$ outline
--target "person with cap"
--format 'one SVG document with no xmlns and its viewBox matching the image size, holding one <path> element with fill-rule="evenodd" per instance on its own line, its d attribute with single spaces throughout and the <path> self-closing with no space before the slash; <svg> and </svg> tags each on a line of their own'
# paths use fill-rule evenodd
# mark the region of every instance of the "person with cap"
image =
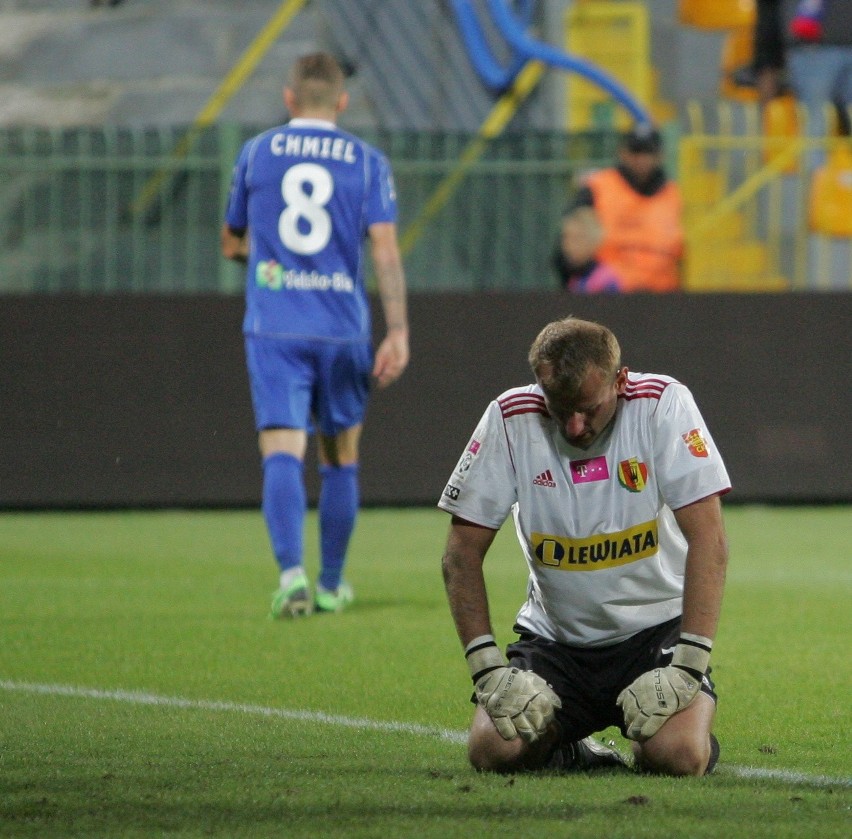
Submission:
<svg viewBox="0 0 852 839">
<path fill-rule="evenodd" d="M 681 193 L 676 183 L 669 179 L 662 164 L 662 139 L 659 131 L 649 124 L 639 123 L 623 136 L 619 145 L 616 165 L 593 172 L 587 176 L 566 211 L 566 216 L 578 207 L 592 207 L 603 230 L 603 236 L 596 254 L 596 261 L 607 266 L 620 278 L 623 292 L 672 292 L 681 289 L 680 266 L 684 250 Z"/>
</svg>

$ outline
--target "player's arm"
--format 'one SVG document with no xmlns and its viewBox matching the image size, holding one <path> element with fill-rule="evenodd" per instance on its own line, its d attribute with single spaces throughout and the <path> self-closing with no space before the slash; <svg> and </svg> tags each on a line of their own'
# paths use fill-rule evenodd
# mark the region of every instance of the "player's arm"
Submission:
<svg viewBox="0 0 852 839">
<path fill-rule="evenodd" d="M 674 515 L 688 544 L 684 588 L 681 634 L 670 665 L 652 670 L 640 676 L 618 696 L 618 703 L 624 712 L 628 736 L 639 741 L 652 737 L 672 714 L 688 706 L 698 694 L 702 679 L 709 666 L 710 656 L 720 614 L 728 555 L 719 496 L 713 495 L 676 510 Z"/>
<path fill-rule="evenodd" d="M 228 259 L 243 263 L 247 262 L 248 256 L 248 235 L 247 230 L 239 231 L 235 230 L 226 223 L 222 225 L 220 233 L 220 242 L 222 255 Z"/>
<path fill-rule="evenodd" d="M 716 634 L 721 608 L 728 556 L 728 551 L 719 496 L 713 495 L 675 511 L 674 515 L 688 544 L 684 585 L 682 631 L 712 639 Z"/>
<path fill-rule="evenodd" d="M 380 387 L 390 384 L 402 374 L 409 362 L 409 332 L 407 312 L 407 296 L 405 276 L 397 238 L 396 224 L 389 222 L 375 223 L 369 227 L 369 237 L 373 266 L 376 274 L 378 289 L 386 326 L 387 335 L 377 348 L 373 373 Z"/>
<path fill-rule="evenodd" d="M 474 685 L 476 701 L 489 715 L 501 737 L 509 741 L 519 736 L 530 744 L 542 737 L 554 719 L 554 709 L 561 706 L 561 701 L 542 678 L 531 671 L 523 671 L 510 666 L 495 642 L 492 632 L 483 568 L 484 559 L 497 531 L 477 525 L 454 516 L 451 523 L 442 568 L 450 609 L 465 655 Z"/>
<path fill-rule="evenodd" d="M 480 636 L 491 635 L 492 631 L 483 568 L 485 556 L 493 541 L 497 531 L 468 522 L 453 515 L 442 563 L 442 570 L 450 609 L 462 646 L 466 647 L 472 640 Z"/>
</svg>

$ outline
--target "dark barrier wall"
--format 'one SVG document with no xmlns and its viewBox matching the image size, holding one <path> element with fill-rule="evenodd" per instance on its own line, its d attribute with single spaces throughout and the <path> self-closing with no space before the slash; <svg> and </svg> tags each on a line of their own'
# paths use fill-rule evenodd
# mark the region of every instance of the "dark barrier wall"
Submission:
<svg viewBox="0 0 852 839">
<path fill-rule="evenodd" d="M 530 343 L 544 323 L 570 313 L 607 323 L 622 340 L 624 362 L 633 370 L 673 375 L 691 387 L 728 465 L 735 488 L 730 501 L 852 501 L 851 457 L 852 295 L 695 295 L 574 298 L 556 292 L 502 295 L 421 295 L 411 299 L 412 363 L 403 380 L 374 396 L 363 440 L 362 487 L 365 504 L 434 504 L 485 406 L 504 389 L 531 381 L 525 358 Z M 242 301 L 234 297 L 0 297 L 0 508 L 258 505 L 260 474 L 240 336 Z M 306 472 L 312 497 L 316 497 L 316 474 L 312 459 Z"/>
</svg>

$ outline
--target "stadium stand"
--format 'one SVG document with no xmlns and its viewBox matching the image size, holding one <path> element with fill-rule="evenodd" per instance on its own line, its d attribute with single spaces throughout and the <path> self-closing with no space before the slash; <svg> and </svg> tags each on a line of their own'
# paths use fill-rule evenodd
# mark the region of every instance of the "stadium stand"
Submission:
<svg viewBox="0 0 852 839">
<path fill-rule="evenodd" d="M 242 273 L 219 258 L 217 233 L 234 156 L 245 136 L 275 120 L 282 70 L 293 54 L 323 46 L 341 52 L 351 66 L 353 103 L 344 123 L 382 146 L 393 161 L 401 197 L 400 229 L 405 232 L 449 181 L 503 96 L 479 83 L 455 33 L 447 1 L 310 0 L 227 105 L 179 159 L 175 155 L 189 125 L 282 2 L 271 0 L 240 4 L 218 0 L 124 0 L 119 6 L 91 8 L 86 0 L 0 0 L 0 325 L 5 355 L 0 371 L 0 425 L 6 442 L 0 508 L 231 505 L 256 503 L 255 445 L 247 392 L 240 408 L 234 399 L 246 385 L 240 339 Z M 417 365 L 388 399 L 377 398 L 382 430 L 365 440 L 366 503 L 432 503 L 458 449 L 457 430 L 475 422 L 486 399 L 529 374 L 523 359 L 528 337 L 556 313 L 573 310 L 611 324 L 626 337 L 625 352 L 648 369 L 667 369 L 700 388 L 713 409 L 738 416 L 723 440 L 740 500 L 826 500 L 850 497 L 838 428 L 848 425 L 849 402 L 824 349 L 848 346 L 849 293 L 617 295 L 567 299 L 550 272 L 550 252 L 560 216 L 577 173 L 611 162 L 617 137 L 604 108 L 602 124 L 567 134 L 564 76 L 550 72 L 521 105 L 503 108 L 507 129 L 489 137 L 406 257 Z M 706 292 L 851 289 L 848 231 L 829 227 L 852 213 L 819 215 L 829 201 L 809 205 L 800 126 L 787 110 L 769 131 L 754 104 L 720 94 L 721 57 L 727 31 L 682 24 L 676 0 L 648 0 L 650 66 L 640 71 L 655 96 L 676 108 L 665 137 L 690 207 L 689 288 Z M 556 43 L 565 37 L 566 2 L 537 3 L 536 35 Z M 850 160 L 840 153 L 825 186 L 830 200 L 849 200 Z M 148 184 L 165 173 L 152 202 L 135 211 Z M 376 44 L 358 9 L 367 10 L 382 34 Z M 850 356 L 839 352 L 842 382 Z"/>
<path fill-rule="evenodd" d="M 215 126 L 191 143 L 191 154 L 173 158 L 185 132 L 257 34 L 285 3 L 261 0 L 238 7 L 224 0 L 128 0 L 115 7 L 62 0 L 5 0 L 0 3 L 0 151 L 3 290 L 236 291 L 240 279 L 214 259 L 210 242 L 236 143 L 255 127 L 275 122 L 283 69 L 295 55 L 317 47 L 334 50 L 351 68 L 352 103 L 343 125 L 372 136 L 391 153 L 406 200 L 403 204 L 403 230 L 442 185 L 500 96 L 478 80 L 445 2 L 394 4 L 357 0 L 311 0 L 301 10 L 215 117 Z M 800 199 L 812 191 L 794 143 L 799 136 L 794 107 L 780 103 L 760 116 L 751 97 L 735 95 L 723 85 L 729 70 L 744 54 L 730 55 L 730 36 L 745 26 L 741 18 L 710 26 L 684 22 L 687 5 L 694 16 L 747 4 L 690 4 L 667 0 L 536 3 L 535 33 L 597 61 L 596 42 L 620 43 L 624 66 L 606 66 L 645 101 L 666 130 L 669 169 L 682 181 L 693 220 L 687 287 L 694 290 L 771 290 L 850 287 L 849 236 Z M 624 127 L 624 113 L 588 96 L 589 86 L 550 71 L 509 118 L 504 136 L 493 139 L 442 212 L 435 215 L 409 256 L 412 289 L 524 289 L 553 287 L 547 252 L 575 174 L 611 159 L 615 129 Z M 845 159 L 838 153 L 835 166 L 813 189 L 828 189 L 831 201 L 844 201 Z M 143 215 L 133 210 L 153 179 L 165 174 L 168 202 L 146 201 Z M 815 244 L 832 251 L 831 262 L 817 260 Z M 512 58 L 505 45 L 494 39 L 500 61 Z M 474 220 L 462 230 L 452 220 L 461 213 Z M 473 4 L 482 16 L 488 4 L 478 0 Z M 808 242 L 811 224 L 821 239 Z"/>
</svg>

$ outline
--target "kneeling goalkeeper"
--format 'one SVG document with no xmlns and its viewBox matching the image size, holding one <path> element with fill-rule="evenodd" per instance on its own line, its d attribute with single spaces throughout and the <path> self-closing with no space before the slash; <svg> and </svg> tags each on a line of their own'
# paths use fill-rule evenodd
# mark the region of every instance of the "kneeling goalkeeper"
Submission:
<svg viewBox="0 0 852 839">
<path fill-rule="evenodd" d="M 590 321 L 568 318 L 548 324 L 534 340 L 528 358 L 536 383 L 506 391 L 488 406 L 445 488 L 438 506 L 453 515 L 442 566 L 449 603 L 474 685 L 475 713 L 469 736 L 469 758 L 476 769 L 501 772 L 541 769 L 582 770 L 628 764 L 619 753 L 590 736 L 614 725 L 633 742 L 633 764 L 641 770 L 671 775 L 701 775 L 711 771 L 718 757 L 718 743 L 711 733 L 717 701 L 709 665 L 721 604 L 728 553 L 719 498 L 731 488 L 726 469 L 689 389 L 668 375 L 633 373 L 622 365 L 619 343 L 610 329 Z M 510 512 L 528 568 L 527 598 L 518 613 L 514 630 L 518 637 L 503 653 L 494 640 L 483 569 L 485 555 Z"/>
</svg>

